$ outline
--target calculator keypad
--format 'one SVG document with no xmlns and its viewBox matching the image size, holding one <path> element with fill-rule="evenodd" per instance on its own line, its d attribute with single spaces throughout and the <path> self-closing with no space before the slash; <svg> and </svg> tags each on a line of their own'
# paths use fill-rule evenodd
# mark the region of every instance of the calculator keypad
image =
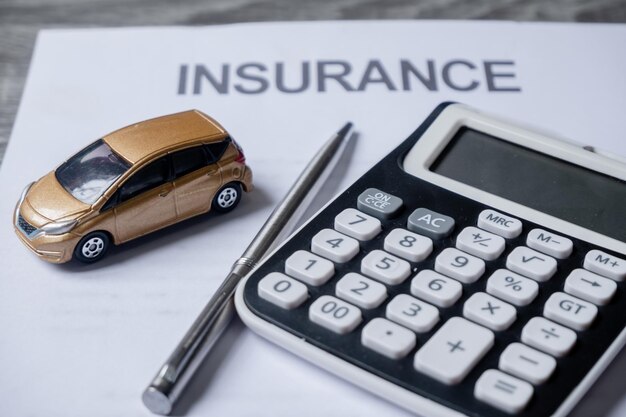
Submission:
<svg viewBox="0 0 626 417">
<path fill-rule="evenodd" d="M 308 319 L 318 330 L 340 339 L 314 337 L 323 345 L 356 337 L 364 358 L 374 359 L 377 355 L 387 361 L 410 361 L 412 373 L 437 380 L 445 386 L 471 384 L 471 394 L 482 403 L 503 413 L 520 413 L 529 407 L 540 386 L 556 376 L 557 358 L 568 358 L 578 354 L 579 335 L 592 330 L 600 320 L 597 308 L 613 303 L 620 281 L 626 279 L 626 261 L 596 249 L 588 249 L 579 255 L 572 239 L 535 227 L 528 227 L 524 236 L 522 221 L 490 209 L 483 210 L 469 223 L 422 206 L 412 210 L 401 200 L 379 189 L 371 188 L 359 194 L 357 208 L 345 208 L 336 214 L 331 228 L 321 228 L 311 233 L 310 252 L 302 245 L 285 256 L 284 273 L 269 272 L 257 282 L 258 296 L 276 306 L 293 312 L 306 309 Z M 571 258 L 583 259 L 585 264 L 572 267 Z M 479 366 L 485 356 L 493 358 Z M 500 337 L 507 342 L 495 344 Z"/>
</svg>

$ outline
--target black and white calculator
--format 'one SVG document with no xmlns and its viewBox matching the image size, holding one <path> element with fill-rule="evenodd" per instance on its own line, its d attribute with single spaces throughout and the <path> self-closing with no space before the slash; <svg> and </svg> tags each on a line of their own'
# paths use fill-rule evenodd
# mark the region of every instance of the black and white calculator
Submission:
<svg viewBox="0 0 626 417">
<path fill-rule="evenodd" d="M 528 130 L 460 104 L 444 103 L 409 137 L 297 231 L 243 281 L 236 292 L 236 306 L 241 319 L 257 333 L 312 362 L 421 416 L 566 416 L 626 343 L 626 163 L 583 147 Z"/>
</svg>

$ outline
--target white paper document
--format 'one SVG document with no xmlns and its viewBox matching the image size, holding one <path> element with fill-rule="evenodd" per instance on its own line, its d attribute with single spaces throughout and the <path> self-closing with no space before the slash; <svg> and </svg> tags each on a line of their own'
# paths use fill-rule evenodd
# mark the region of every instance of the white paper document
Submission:
<svg viewBox="0 0 626 417">
<path fill-rule="evenodd" d="M 389 21 L 256 24 L 185 28 L 140 28 L 43 31 L 39 36 L 22 102 L 0 173 L 0 411 L 3 416 L 63 417 L 150 416 L 140 400 L 142 392 L 275 206 L 322 143 L 348 120 L 354 122 L 358 135 L 352 156 L 346 158 L 332 192 L 341 191 L 407 137 L 440 101 L 458 101 L 549 132 L 626 157 L 624 114 L 626 107 L 626 26 L 468 22 Z M 113 249 L 104 261 L 88 266 L 77 264 L 51 265 L 36 258 L 15 237 L 11 220 L 16 201 L 25 185 L 49 172 L 70 155 L 109 132 L 143 119 L 195 108 L 215 117 L 243 147 L 257 189 L 243 196 L 240 206 L 230 214 L 201 216 Z M 174 412 L 190 416 L 401 416 L 409 413 L 298 358 L 252 333 L 236 319 Z"/>
</svg>

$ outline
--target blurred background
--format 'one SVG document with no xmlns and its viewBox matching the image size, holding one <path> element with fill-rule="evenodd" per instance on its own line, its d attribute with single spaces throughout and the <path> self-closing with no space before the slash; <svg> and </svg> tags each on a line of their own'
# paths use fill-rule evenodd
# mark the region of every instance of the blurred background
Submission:
<svg viewBox="0 0 626 417">
<path fill-rule="evenodd" d="M 164 0 L 0 0 L 0 162 L 3 158 L 21 96 L 37 34 L 40 29 L 58 28 L 179 25 L 207 25 L 261 21 L 334 20 L 378 19 L 472 19 L 495 20 L 626 23 L 626 0 L 598 0 L 594 1 L 578 0 L 422 0 L 418 1 L 404 0 L 207 0 L 176 1 Z"/>
</svg>

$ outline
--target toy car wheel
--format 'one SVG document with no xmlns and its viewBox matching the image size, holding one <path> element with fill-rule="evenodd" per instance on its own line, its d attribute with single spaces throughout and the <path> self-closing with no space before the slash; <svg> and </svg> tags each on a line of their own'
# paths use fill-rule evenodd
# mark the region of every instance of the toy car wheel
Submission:
<svg viewBox="0 0 626 417">
<path fill-rule="evenodd" d="M 103 258 L 108 250 L 110 243 L 110 238 L 105 232 L 93 232 L 81 238 L 74 251 L 74 255 L 77 260 L 84 263 L 93 263 Z"/>
<path fill-rule="evenodd" d="M 242 189 L 240 183 L 229 183 L 220 189 L 213 199 L 212 206 L 212 210 L 223 213 L 229 212 L 235 208 L 241 199 Z"/>
</svg>

